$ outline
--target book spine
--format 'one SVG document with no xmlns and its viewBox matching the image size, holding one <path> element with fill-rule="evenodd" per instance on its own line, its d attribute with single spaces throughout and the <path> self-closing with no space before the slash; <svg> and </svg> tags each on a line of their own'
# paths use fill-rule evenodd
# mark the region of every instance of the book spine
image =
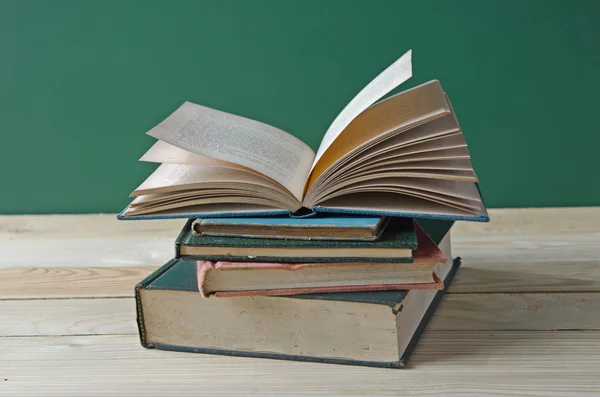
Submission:
<svg viewBox="0 0 600 397">
<path fill-rule="evenodd" d="M 186 223 L 184 227 L 179 234 L 175 241 L 174 247 L 175 251 L 174 254 L 175 254 L 174 258 L 180 258 L 181 256 L 180 250 L 181 244 L 189 233 L 189 232 L 193 232 L 193 230 L 192 226 L 194 222 L 194 220 L 193 219 L 189 219 Z"/>
<path fill-rule="evenodd" d="M 199 292 L 200 292 L 202 297 L 207 298 L 209 297 L 210 293 L 206 288 L 206 283 L 207 273 L 215 268 L 215 262 L 199 260 L 197 263 L 197 279 Z"/>
</svg>

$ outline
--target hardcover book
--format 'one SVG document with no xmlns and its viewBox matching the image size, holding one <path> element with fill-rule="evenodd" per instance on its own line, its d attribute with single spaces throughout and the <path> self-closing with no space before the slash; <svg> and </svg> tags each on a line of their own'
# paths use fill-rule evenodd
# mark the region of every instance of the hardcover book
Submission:
<svg viewBox="0 0 600 397">
<path fill-rule="evenodd" d="M 322 241 L 300 240 L 264 239 L 254 239 L 230 237 L 198 236 L 193 233 L 191 226 L 193 221 L 189 220 L 182 230 L 175 243 L 176 251 L 176 257 L 190 257 L 211 261 L 274 262 L 363 262 L 367 259 L 371 262 L 412 262 L 412 250 L 417 248 L 417 240 L 413 221 L 406 218 L 393 218 L 377 241 Z"/>
<path fill-rule="evenodd" d="M 190 352 L 371 366 L 400 368 L 404 367 L 445 290 L 419 290 L 317 294 L 286 296 L 267 296 L 233 297 L 225 299 L 205 299 L 199 293 L 196 278 L 196 260 L 174 259 L 136 286 L 137 318 L 141 341 L 143 347 Z M 443 264 L 446 283 L 450 282 L 459 264 L 459 259 Z"/>
<path fill-rule="evenodd" d="M 385 70 L 356 95 L 333 121 L 325 133 L 316 153 L 307 145 L 291 134 L 270 125 L 203 106 L 186 102 L 147 134 L 158 140 L 140 160 L 162 163 L 131 195 L 134 201 L 119 215 L 119 219 L 230 217 L 235 216 L 270 216 L 279 215 L 308 216 L 321 212 L 459 220 L 485 221 L 489 220 L 478 186 L 478 179 L 473 169 L 465 140 L 451 105 L 439 81 L 434 80 L 384 99 L 379 100 L 412 75 L 410 51 Z"/>
<path fill-rule="evenodd" d="M 413 250 L 413 263 L 381 263 L 361 262 L 339 263 L 301 263 L 237 262 L 216 262 L 201 260 L 197 261 L 198 287 L 203 297 L 221 297 L 267 295 L 290 295 L 314 293 L 374 291 L 414 289 L 443 289 L 443 284 L 436 272 L 436 265 L 447 262 L 446 256 L 419 226 L 415 225 L 418 247 Z"/>
<path fill-rule="evenodd" d="M 204 218 L 196 219 L 192 224 L 192 231 L 195 235 L 204 236 L 231 237 L 260 238 L 310 240 L 324 240 L 371 241 L 377 240 L 389 221 L 389 217 L 339 216 L 316 216 L 305 218 L 279 217 L 252 217 L 230 218 Z"/>
</svg>

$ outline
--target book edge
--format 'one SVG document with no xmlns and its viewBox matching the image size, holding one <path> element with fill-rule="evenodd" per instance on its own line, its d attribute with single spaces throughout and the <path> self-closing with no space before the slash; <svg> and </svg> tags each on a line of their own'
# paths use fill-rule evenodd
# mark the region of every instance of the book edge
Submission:
<svg viewBox="0 0 600 397">
<path fill-rule="evenodd" d="M 144 347 L 149 349 L 154 348 L 161 350 L 175 351 L 179 352 L 229 356 L 265 359 L 273 359 L 290 361 L 348 365 L 387 368 L 404 368 L 405 364 L 400 361 L 383 362 L 341 359 L 335 358 L 323 358 L 308 356 L 304 356 L 258 352 L 249 352 L 229 350 L 204 348 L 198 348 L 175 345 L 163 344 L 144 345 Z"/>
<path fill-rule="evenodd" d="M 138 333 L 142 347 L 148 347 L 146 341 L 146 337 L 143 313 L 140 292 L 141 289 L 146 289 L 148 285 L 149 285 L 180 261 L 177 259 L 171 259 L 164 265 L 154 271 L 135 286 L 134 291 L 134 295 L 136 306 L 136 322 L 138 326 Z"/>
<path fill-rule="evenodd" d="M 433 299 L 432 303 L 430 304 L 413 335 L 406 348 L 400 357 L 398 362 L 405 368 L 414 350 L 422 336 L 435 312 L 437 311 L 439 304 L 453 280 L 462 262 L 461 257 L 457 257 L 453 260 L 453 264 L 452 268 L 444 281 L 444 289 L 438 291 Z"/>
</svg>

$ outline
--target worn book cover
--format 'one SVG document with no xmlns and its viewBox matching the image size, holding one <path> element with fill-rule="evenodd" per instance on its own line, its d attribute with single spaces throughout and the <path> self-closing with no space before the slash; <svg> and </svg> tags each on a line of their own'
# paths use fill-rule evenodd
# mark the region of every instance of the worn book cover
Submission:
<svg viewBox="0 0 600 397">
<path fill-rule="evenodd" d="M 378 239 L 389 221 L 389 217 L 337 216 L 319 216 L 302 218 L 294 217 L 246 217 L 224 218 L 198 218 L 192 224 L 192 232 L 197 235 L 204 236 L 283 239 L 306 240 L 322 240 L 373 241 Z"/>
<path fill-rule="evenodd" d="M 364 262 L 367 257 L 369 262 L 412 262 L 412 250 L 418 247 L 413 220 L 404 218 L 394 218 L 389 223 L 378 240 L 374 241 L 324 241 L 238 238 L 234 237 L 200 236 L 194 234 L 191 227 L 193 220 L 189 221 L 183 228 L 175 243 L 176 251 L 176 257 L 196 257 L 206 260 L 215 261 L 270 262 Z"/>
<path fill-rule="evenodd" d="M 175 258 L 136 286 L 137 321 L 143 347 L 186 352 L 357 365 L 396 368 L 405 367 L 412 352 L 444 293 L 444 290 L 387 291 L 299 295 L 286 297 L 270 296 L 236 297 L 221 299 L 206 299 L 201 297 L 197 286 L 195 261 Z M 445 282 L 449 284 L 460 263 L 459 259 L 451 261 Z"/>
<path fill-rule="evenodd" d="M 348 292 L 423 289 L 443 289 L 443 283 L 436 271 L 436 264 L 445 263 L 447 259 L 444 253 L 422 229 L 419 225 L 415 224 L 418 247 L 413 250 L 413 263 L 379 263 L 365 262 L 303 263 L 243 262 L 236 262 L 197 260 L 198 287 L 203 297 L 222 297 L 268 295 L 290 295 L 314 293 Z"/>
</svg>

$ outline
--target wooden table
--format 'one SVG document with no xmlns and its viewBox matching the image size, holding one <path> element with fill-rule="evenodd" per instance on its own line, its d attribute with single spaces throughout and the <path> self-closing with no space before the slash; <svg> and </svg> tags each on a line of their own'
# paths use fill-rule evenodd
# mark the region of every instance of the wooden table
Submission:
<svg viewBox="0 0 600 397">
<path fill-rule="evenodd" d="M 179 221 L 117 222 L 113 215 L 39 216 L 0 216 L 0 396 L 46 395 L 66 396 L 101 395 L 163 396 L 190 395 L 286 395 L 529 396 L 600 396 L 600 208 L 574 208 L 570 209 L 536 209 L 492 210 L 490 224 L 462 223 L 453 228 L 453 249 L 465 262 L 411 360 L 409 369 L 399 370 L 191 354 L 142 349 L 136 334 L 133 285 L 172 256 L 172 243 L 183 222 Z"/>
</svg>

